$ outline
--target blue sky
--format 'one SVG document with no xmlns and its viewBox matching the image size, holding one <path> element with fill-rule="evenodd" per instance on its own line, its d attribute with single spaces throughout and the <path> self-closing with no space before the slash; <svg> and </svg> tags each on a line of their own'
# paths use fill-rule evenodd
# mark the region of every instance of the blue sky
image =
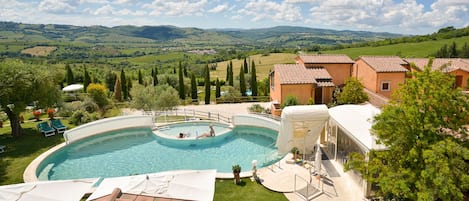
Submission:
<svg viewBox="0 0 469 201">
<path fill-rule="evenodd" d="M 443 27 L 452 26 L 459 28 L 469 26 L 469 0 L 230 0 L 226 1 L 218 0 L 62 0 L 0 0 L 0 21 L 8 21 L 28 23 L 55 24 L 67 24 L 84 26 L 97 25 L 109 26 L 128 25 L 172 25 L 182 27 L 215 28 L 262 28 L 283 25 L 299 26 L 340 30 L 354 30 L 408 34 L 426 34 L 434 32 Z"/>
</svg>

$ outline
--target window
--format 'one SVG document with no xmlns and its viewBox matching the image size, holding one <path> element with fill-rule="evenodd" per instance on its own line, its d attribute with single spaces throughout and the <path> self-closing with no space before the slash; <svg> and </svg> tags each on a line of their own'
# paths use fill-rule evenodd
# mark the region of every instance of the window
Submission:
<svg viewBox="0 0 469 201">
<path fill-rule="evenodd" d="M 388 81 L 383 81 L 381 84 L 381 91 L 390 91 L 390 82 Z"/>
<path fill-rule="evenodd" d="M 275 83 L 274 82 L 275 76 L 275 72 L 272 72 L 269 77 L 270 77 L 270 86 L 273 91 L 274 89 Z"/>
</svg>

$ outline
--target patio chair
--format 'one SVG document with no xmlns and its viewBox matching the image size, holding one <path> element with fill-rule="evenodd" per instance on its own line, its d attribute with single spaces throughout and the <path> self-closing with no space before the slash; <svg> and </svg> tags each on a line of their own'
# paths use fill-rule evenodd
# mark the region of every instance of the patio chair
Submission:
<svg viewBox="0 0 469 201">
<path fill-rule="evenodd" d="M 63 125 L 61 121 L 58 119 L 52 119 L 50 125 L 51 123 L 52 128 L 54 128 L 57 133 L 60 134 L 64 133 L 66 131 L 67 127 Z"/>
<path fill-rule="evenodd" d="M 5 151 L 6 146 L 4 145 L 0 145 L 0 153 L 6 152 Z"/>
<path fill-rule="evenodd" d="M 49 126 L 50 125 L 46 122 L 42 122 L 37 125 L 38 130 L 43 134 L 44 134 L 45 137 L 49 137 L 50 136 L 55 135 L 55 130 Z"/>
</svg>

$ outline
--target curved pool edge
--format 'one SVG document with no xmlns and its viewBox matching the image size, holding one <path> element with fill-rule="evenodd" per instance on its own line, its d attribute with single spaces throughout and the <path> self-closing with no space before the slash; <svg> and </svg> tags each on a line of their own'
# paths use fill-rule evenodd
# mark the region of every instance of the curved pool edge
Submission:
<svg viewBox="0 0 469 201">
<path fill-rule="evenodd" d="M 23 181 L 26 183 L 39 181 L 39 180 L 36 173 L 37 171 L 37 169 L 43 160 L 45 159 L 50 155 L 60 149 L 66 146 L 68 144 L 65 142 L 63 142 L 49 149 L 41 154 L 37 157 L 28 165 L 23 174 Z"/>
</svg>

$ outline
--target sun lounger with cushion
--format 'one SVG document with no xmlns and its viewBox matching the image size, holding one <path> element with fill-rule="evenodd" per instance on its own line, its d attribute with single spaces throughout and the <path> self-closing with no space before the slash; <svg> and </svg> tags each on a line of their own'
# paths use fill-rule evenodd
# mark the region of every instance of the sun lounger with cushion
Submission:
<svg viewBox="0 0 469 201">
<path fill-rule="evenodd" d="M 58 119 L 52 119 L 51 122 L 52 129 L 53 127 L 57 132 L 57 133 L 61 134 L 65 132 L 67 127 L 63 125 L 61 121 Z"/>
<path fill-rule="evenodd" d="M 37 125 L 38 130 L 46 137 L 50 136 L 55 135 L 55 130 L 49 126 L 50 125 L 46 122 L 42 122 Z"/>
</svg>

